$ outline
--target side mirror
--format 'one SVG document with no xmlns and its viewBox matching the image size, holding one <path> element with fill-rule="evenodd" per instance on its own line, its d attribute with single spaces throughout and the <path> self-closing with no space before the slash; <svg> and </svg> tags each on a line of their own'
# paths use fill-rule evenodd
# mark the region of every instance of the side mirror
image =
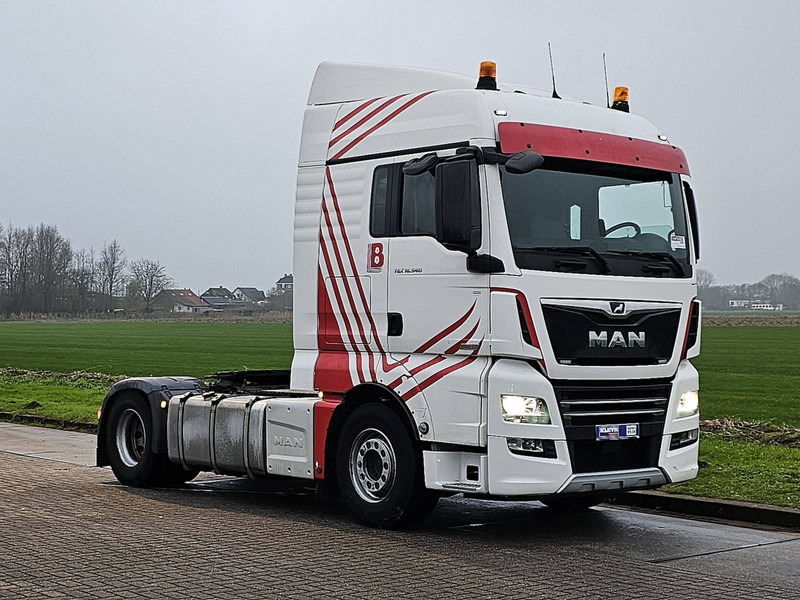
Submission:
<svg viewBox="0 0 800 600">
<path fill-rule="evenodd" d="M 683 182 L 687 204 L 692 234 L 692 239 L 695 251 L 695 257 L 698 261 L 700 257 L 699 228 L 695 197 L 693 191 L 688 182 Z"/>
<path fill-rule="evenodd" d="M 544 158 L 539 154 L 532 151 L 528 150 L 523 152 L 517 153 L 511 156 L 506 160 L 505 165 L 506 171 L 512 174 L 523 174 L 531 172 L 541 167 L 544 162 Z"/>
<path fill-rule="evenodd" d="M 481 243 L 480 203 L 478 191 L 476 162 L 472 160 L 457 160 L 438 164 L 436 168 L 436 187 L 437 237 L 441 243 L 447 247 L 468 252 L 476 250 Z"/>
</svg>

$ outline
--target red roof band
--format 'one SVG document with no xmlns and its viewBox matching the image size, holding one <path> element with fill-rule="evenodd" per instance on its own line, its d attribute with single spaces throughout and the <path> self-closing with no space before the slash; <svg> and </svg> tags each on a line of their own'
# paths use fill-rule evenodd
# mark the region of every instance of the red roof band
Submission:
<svg viewBox="0 0 800 600">
<path fill-rule="evenodd" d="M 535 124 L 512 122 L 502 122 L 498 127 L 501 151 L 505 153 L 513 153 L 532 150 L 544 156 L 592 161 L 640 167 L 688 175 L 690 171 L 683 151 L 675 146 L 634 138 L 590 131 Z"/>
</svg>

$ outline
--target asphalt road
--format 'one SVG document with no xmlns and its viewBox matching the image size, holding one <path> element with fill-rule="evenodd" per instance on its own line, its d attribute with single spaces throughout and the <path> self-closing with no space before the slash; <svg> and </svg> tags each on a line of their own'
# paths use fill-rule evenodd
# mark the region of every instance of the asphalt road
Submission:
<svg viewBox="0 0 800 600">
<path fill-rule="evenodd" d="M 312 488 L 292 482 L 268 483 L 206 475 L 182 490 L 140 490 L 119 486 L 109 469 L 92 468 L 94 436 L 0 423 L 0 585 L 0 598 L 96 597 L 197 598 L 205 597 L 368 598 L 738 598 L 800 598 L 800 532 L 772 531 L 603 507 L 578 515 L 556 514 L 536 502 L 500 503 L 453 498 L 444 500 L 423 527 L 405 532 L 368 530 L 352 522 L 340 507 L 317 497 Z"/>
</svg>

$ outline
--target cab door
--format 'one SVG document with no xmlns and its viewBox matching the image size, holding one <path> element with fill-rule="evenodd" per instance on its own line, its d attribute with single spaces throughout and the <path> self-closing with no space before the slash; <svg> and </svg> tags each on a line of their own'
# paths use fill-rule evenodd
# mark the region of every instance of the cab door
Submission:
<svg viewBox="0 0 800 600">
<path fill-rule="evenodd" d="M 418 174 L 404 174 L 398 165 L 395 174 L 394 214 L 390 226 L 394 234 L 388 241 L 388 346 L 393 359 L 406 361 L 408 376 L 397 389 L 406 402 L 423 393 L 431 413 L 433 439 L 437 441 L 475 445 L 480 443 L 481 405 L 481 374 L 488 360 L 489 275 L 484 273 L 469 272 L 466 257 L 477 252 L 483 243 L 482 214 L 477 163 L 471 158 L 439 163 L 435 168 Z"/>
</svg>

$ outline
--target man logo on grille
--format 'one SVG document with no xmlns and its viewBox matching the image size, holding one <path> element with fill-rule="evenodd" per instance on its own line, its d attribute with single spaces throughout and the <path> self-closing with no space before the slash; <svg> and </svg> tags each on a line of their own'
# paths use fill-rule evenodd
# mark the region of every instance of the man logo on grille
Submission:
<svg viewBox="0 0 800 600">
<path fill-rule="evenodd" d="M 611 313 L 615 315 L 623 315 L 625 312 L 625 302 L 610 302 Z"/>
</svg>

